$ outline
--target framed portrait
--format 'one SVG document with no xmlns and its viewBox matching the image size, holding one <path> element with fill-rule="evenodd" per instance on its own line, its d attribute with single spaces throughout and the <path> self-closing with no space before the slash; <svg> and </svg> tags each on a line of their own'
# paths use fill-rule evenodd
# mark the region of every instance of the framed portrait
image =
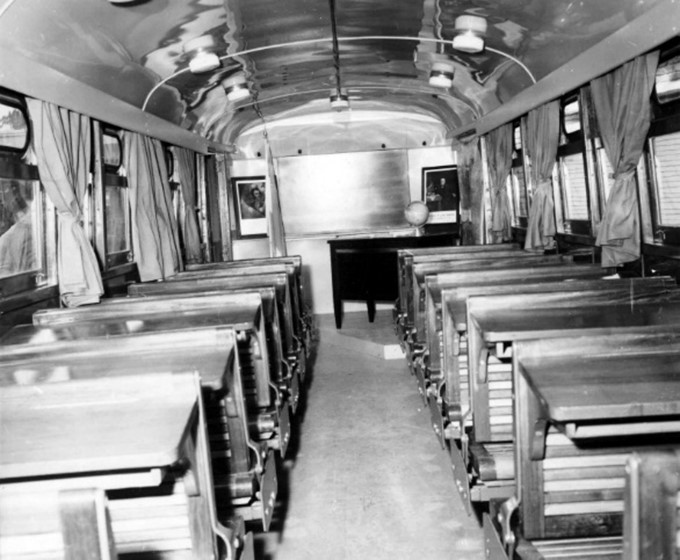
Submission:
<svg viewBox="0 0 680 560">
<path fill-rule="evenodd" d="M 250 177 L 232 178 L 232 189 L 238 237 L 263 237 L 267 235 L 267 224 L 265 206 L 266 186 L 266 178 L 262 176 Z"/>
<path fill-rule="evenodd" d="M 457 223 L 459 219 L 459 189 L 457 167 L 453 165 L 422 168 L 422 198 L 430 212 L 427 224 Z"/>
</svg>

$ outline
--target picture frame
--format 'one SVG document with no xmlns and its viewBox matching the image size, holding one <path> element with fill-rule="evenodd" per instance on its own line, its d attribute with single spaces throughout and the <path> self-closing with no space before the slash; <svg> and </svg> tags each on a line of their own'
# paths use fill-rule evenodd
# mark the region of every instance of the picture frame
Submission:
<svg viewBox="0 0 680 560">
<path fill-rule="evenodd" d="M 262 176 L 231 178 L 234 206 L 234 211 L 236 218 L 236 233 L 238 238 L 259 237 L 267 237 L 267 226 L 265 198 L 266 194 L 266 178 Z"/>
<path fill-rule="evenodd" d="M 427 224 L 446 224 L 459 222 L 459 204 L 460 196 L 457 169 L 456 165 L 441 166 L 422 168 L 422 189 L 421 194 L 422 200 L 427 206 L 430 212 Z"/>
</svg>

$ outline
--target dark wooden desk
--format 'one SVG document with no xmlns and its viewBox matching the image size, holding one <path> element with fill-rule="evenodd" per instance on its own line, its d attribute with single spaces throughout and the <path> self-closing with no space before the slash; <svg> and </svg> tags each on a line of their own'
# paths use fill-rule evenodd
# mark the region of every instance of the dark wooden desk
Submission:
<svg viewBox="0 0 680 560">
<path fill-rule="evenodd" d="M 369 321 L 374 322 L 376 301 L 395 301 L 399 294 L 397 256 L 397 250 L 411 248 L 453 246 L 456 241 L 456 234 L 436 234 L 438 235 L 339 239 L 329 240 L 333 291 L 334 310 L 336 327 L 341 329 L 343 309 L 342 300 L 355 300 L 366 301 L 368 310 Z"/>
</svg>

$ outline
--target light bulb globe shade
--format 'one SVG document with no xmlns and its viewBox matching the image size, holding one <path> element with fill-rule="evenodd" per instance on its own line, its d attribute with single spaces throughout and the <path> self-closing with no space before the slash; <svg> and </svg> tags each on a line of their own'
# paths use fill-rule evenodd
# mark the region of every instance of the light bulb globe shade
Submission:
<svg viewBox="0 0 680 560">
<path fill-rule="evenodd" d="M 452 47 L 456 50 L 468 53 L 479 53 L 483 51 L 485 43 L 483 38 L 469 32 L 461 34 L 454 37 L 452 43 Z"/>
<path fill-rule="evenodd" d="M 447 89 L 451 87 L 453 83 L 454 71 L 453 65 L 445 62 L 435 62 L 432 66 L 429 79 L 429 83 L 431 86 L 445 88 Z"/>
<path fill-rule="evenodd" d="M 221 62 L 216 53 L 205 51 L 198 51 L 191 59 L 189 63 L 189 70 L 194 74 L 209 72 L 218 68 L 221 66 Z"/>
<path fill-rule="evenodd" d="M 456 18 L 455 25 L 456 34 L 453 39 L 452 44 L 453 48 L 460 51 L 470 53 L 478 53 L 483 51 L 484 47 L 484 39 L 487 29 L 487 22 L 485 18 L 469 14 L 465 14 Z"/>
<path fill-rule="evenodd" d="M 248 88 L 245 76 L 242 72 L 238 72 L 222 81 L 222 85 L 225 91 L 227 98 L 230 102 L 234 102 L 245 99 L 250 97 L 250 92 Z"/>
<path fill-rule="evenodd" d="M 331 108 L 337 111 L 341 111 L 349 108 L 349 99 L 346 94 L 338 93 L 333 93 L 330 97 Z"/>
</svg>

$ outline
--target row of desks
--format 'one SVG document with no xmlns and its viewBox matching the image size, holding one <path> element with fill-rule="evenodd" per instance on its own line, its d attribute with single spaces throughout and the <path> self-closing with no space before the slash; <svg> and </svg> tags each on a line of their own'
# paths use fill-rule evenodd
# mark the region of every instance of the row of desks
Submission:
<svg viewBox="0 0 680 560">
<path fill-rule="evenodd" d="M 653 542 L 640 515 L 662 491 L 644 478 L 650 472 L 638 466 L 664 464 L 674 473 L 675 448 L 680 442 L 680 350 L 677 331 L 680 324 L 680 291 L 670 278 L 632 279 L 610 278 L 597 266 L 573 263 L 567 256 L 532 255 L 509 246 L 487 246 L 474 253 L 470 247 L 400 253 L 400 298 L 395 306 L 395 326 L 422 394 L 430 409 L 433 428 L 442 446 L 450 452 L 456 485 L 468 506 L 483 515 L 489 558 L 559 558 L 571 556 L 622 558 L 655 558 L 662 547 L 675 549 L 675 528 Z M 676 523 L 677 513 L 668 507 L 668 527 Z M 626 478 L 626 463 L 630 472 L 638 472 L 637 483 Z M 656 487 L 655 496 L 639 489 Z M 623 538 L 624 517 L 627 530 Z"/>
<path fill-rule="evenodd" d="M 34 315 L 34 325 L 18 326 L 3 337 L 0 370 L 0 558 L 136 558 L 253 559 L 252 533 L 246 532 L 246 521 L 256 522 L 266 531 L 274 514 L 277 490 L 277 456 L 285 457 L 291 440 L 291 421 L 301 397 L 312 338 L 310 317 L 304 308 L 300 257 L 198 266 L 165 282 L 129 286 L 130 297 L 111 299 L 87 308 L 43 310 Z M 43 499 L 54 506 L 38 515 L 29 505 Z M 10 515 L 17 508 L 27 515 Z"/>
</svg>

